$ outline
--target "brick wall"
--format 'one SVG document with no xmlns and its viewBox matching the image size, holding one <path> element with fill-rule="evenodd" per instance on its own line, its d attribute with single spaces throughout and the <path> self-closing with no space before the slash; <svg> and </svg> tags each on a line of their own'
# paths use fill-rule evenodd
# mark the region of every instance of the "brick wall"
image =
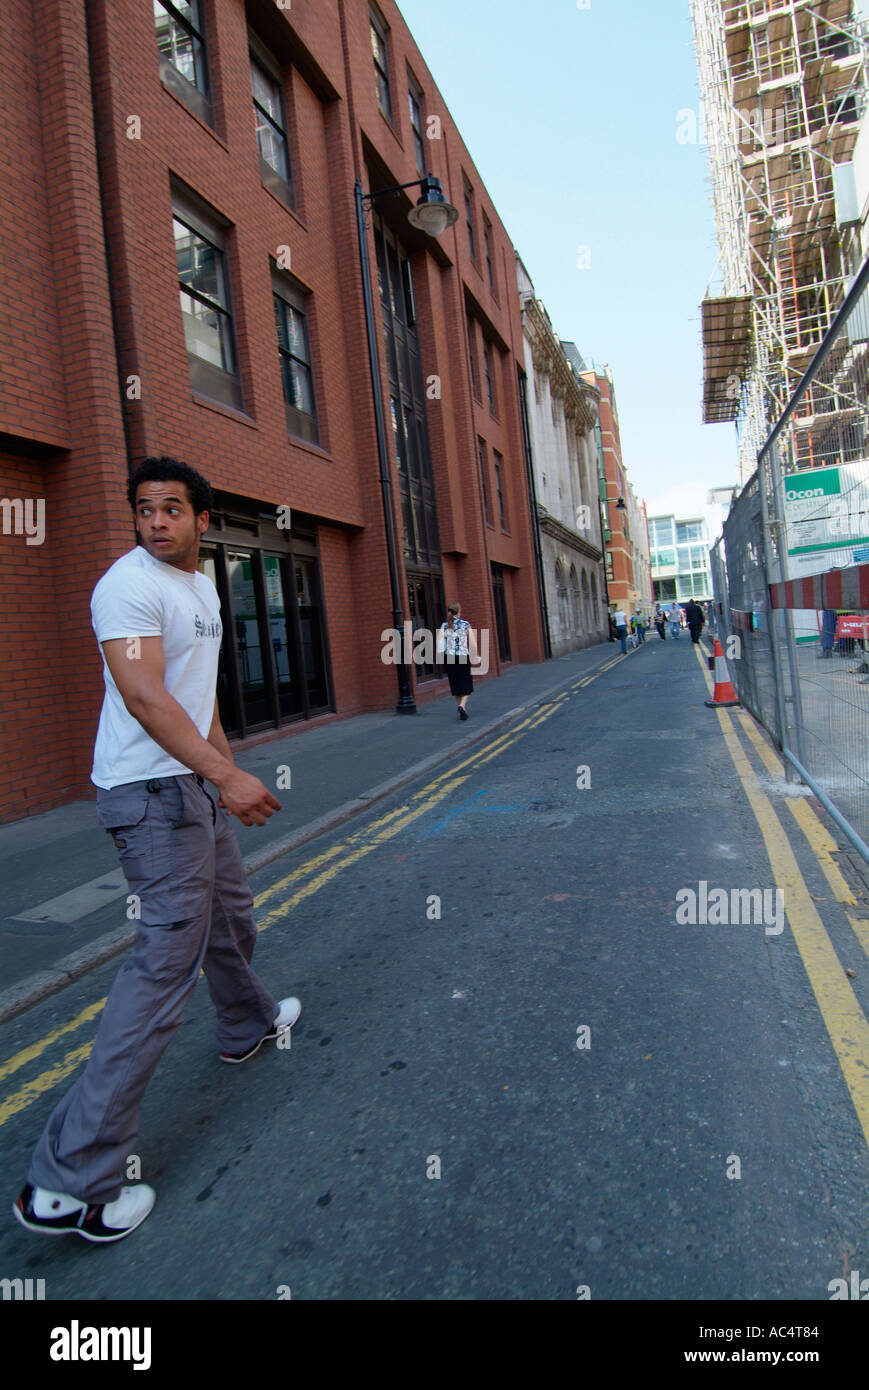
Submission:
<svg viewBox="0 0 869 1390">
<path fill-rule="evenodd" d="M 203 472 L 215 487 L 265 509 L 284 504 L 318 518 L 323 595 L 336 709 L 342 716 L 395 703 L 395 671 L 380 661 L 381 634 L 392 615 L 355 221 L 354 179 L 367 189 L 418 178 L 407 103 L 407 65 L 424 90 L 424 114 L 440 119 L 440 139 L 427 141 L 430 166 L 461 215 L 437 245 L 410 229 L 404 217 L 418 193 L 380 208 L 410 252 L 418 305 L 423 377 L 440 376 L 441 397 L 426 402 L 448 600 L 457 595 L 475 626 L 494 627 L 490 563 L 503 565 L 514 661 L 543 659 L 516 377 L 522 337 L 512 244 L 398 10 L 385 0 L 395 124 L 386 121 L 376 102 L 366 0 L 329 0 L 281 11 L 269 0 L 203 0 L 214 129 L 161 83 L 152 9 L 136 0 L 7 1 L 0 12 L 0 49 L 11 88 L 0 160 L 7 195 L 0 210 L 0 270 L 6 328 L 0 360 L 0 495 L 45 497 L 48 523 L 44 545 L 27 547 L 22 536 L 0 535 L 0 599 L 14 616 L 0 679 L 0 756 L 15 778 L 0 790 L 0 820 L 28 814 L 86 793 L 102 690 L 100 663 L 90 625 L 89 598 L 96 579 L 134 540 L 124 489 L 129 465 L 150 454 L 175 454 Z M 233 322 L 243 393 L 242 411 L 193 398 L 178 294 L 170 179 L 176 179 L 225 220 Z M 319 447 L 288 437 L 276 341 L 270 267 L 280 247 L 290 247 L 292 273 L 309 295 L 314 381 L 321 435 Z M 297 206 L 292 211 L 262 185 L 252 117 L 247 20 L 284 70 Z M 483 520 L 476 460 L 477 434 L 504 457 L 509 530 Z M 493 345 L 498 403 L 496 415 L 472 398 L 465 321 L 470 309 Z M 464 216 L 462 173 L 475 187 L 478 262 L 470 257 Z M 490 219 L 496 293 L 490 288 L 483 250 L 482 212 Z M 443 688 L 425 684 L 420 700 Z"/>
</svg>

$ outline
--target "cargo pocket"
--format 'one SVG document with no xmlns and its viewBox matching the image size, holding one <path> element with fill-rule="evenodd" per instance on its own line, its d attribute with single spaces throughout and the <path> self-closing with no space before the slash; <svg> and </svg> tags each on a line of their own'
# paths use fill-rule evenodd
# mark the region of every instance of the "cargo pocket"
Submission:
<svg viewBox="0 0 869 1390">
<path fill-rule="evenodd" d="M 186 809 L 184 793 L 177 777 L 173 777 L 161 780 L 161 789 L 158 797 L 160 814 L 172 829 L 178 829 L 185 823 L 186 815 Z"/>
<path fill-rule="evenodd" d="M 153 867 L 152 836 L 149 814 L 151 796 L 144 783 L 135 783 L 109 790 L 97 789 L 97 821 L 112 837 L 119 854 L 121 865 L 130 887 L 135 891 L 140 891 L 143 884 L 151 878 Z"/>
</svg>

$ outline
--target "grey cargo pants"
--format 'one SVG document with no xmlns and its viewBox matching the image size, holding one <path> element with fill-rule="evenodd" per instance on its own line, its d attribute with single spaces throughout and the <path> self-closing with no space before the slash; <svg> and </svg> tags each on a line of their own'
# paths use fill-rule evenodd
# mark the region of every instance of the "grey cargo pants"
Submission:
<svg viewBox="0 0 869 1390">
<path fill-rule="evenodd" d="M 96 792 L 98 822 L 113 836 L 139 917 L 136 939 L 110 990 L 92 1051 L 82 1075 L 56 1107 L 33 1154 L 27 1182 L 99 1205 L 119 1197 L 128 1155 L 135 1152 L 139 1106 L 153 1072 L 183 1018 L 186 1003 L 203 969 L 217 1016 L 216 1037 L 219 1051 L 241 1053 L 267 1033 L 279 1008 L 250 966 L 256 938 L 251 896 L 236 835 L 196 774 L 188 774 L 138 782 Z"/>
</svg>

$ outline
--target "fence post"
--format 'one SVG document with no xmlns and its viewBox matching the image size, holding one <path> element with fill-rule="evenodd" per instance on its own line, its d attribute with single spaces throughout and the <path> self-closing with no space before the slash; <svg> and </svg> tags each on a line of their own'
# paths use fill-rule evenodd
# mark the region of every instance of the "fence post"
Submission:
<svg viewBox="0 0 869 1390">
<path fill-rule="evenodd" d="M 766 457 L 769 467 L 771 490 L 778 518 L 769 520 L 777 529 L 776 537 L 781 581 L 790 580 L 787 527 L 784 500 L 783 472 L 780 463 L 779 442 L 775 439 Z M 799 668 L 794 633 L 793 616 L 789 608 L 782 611 L 791 682 L 791 701 L 793 712 L 794 745 L 793 750 L 801 763 L 805 764 L 802 734 L 804 725 Z M 786 760 L 787 780 L 799 780 L 790 762 Z"/>
<path fill-rule="evenodd" d="M 767 599 L 767 626 L 772 664 L 781 744 L 783 755 L 787 752 L 789 743 L 784 680 L 775 628 L 775 610 L 772 606 L 770 588 L 773 578 L 773 566 L 771 550 L 771 525 L 776 523 L 770 518 L 768 506 L 764 456 L 762 452 L 758 459 L 758 488 L 761 511 L 761 532 L 763 540 L 763 558 L 764 586 Z M 784 762 L 787 781 L 798 781 L 798 776 L 786 756 Z M 781 555 L 781 542 L 777 547 Z"/>
</svg>

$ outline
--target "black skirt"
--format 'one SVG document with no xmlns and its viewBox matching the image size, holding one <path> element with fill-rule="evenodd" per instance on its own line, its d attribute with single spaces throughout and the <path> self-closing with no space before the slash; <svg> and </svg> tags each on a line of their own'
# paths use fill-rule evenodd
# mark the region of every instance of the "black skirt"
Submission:
<svg viewBox="0 0 869 1390">
<path fill-rule="evenodd" d="M 469 660 L 465 658 L 457 658 L 453 661 L 445 662 L 451 693 L 454 696 L 470 695 L 473 691 L 473 680 Z"/>
</svg>

